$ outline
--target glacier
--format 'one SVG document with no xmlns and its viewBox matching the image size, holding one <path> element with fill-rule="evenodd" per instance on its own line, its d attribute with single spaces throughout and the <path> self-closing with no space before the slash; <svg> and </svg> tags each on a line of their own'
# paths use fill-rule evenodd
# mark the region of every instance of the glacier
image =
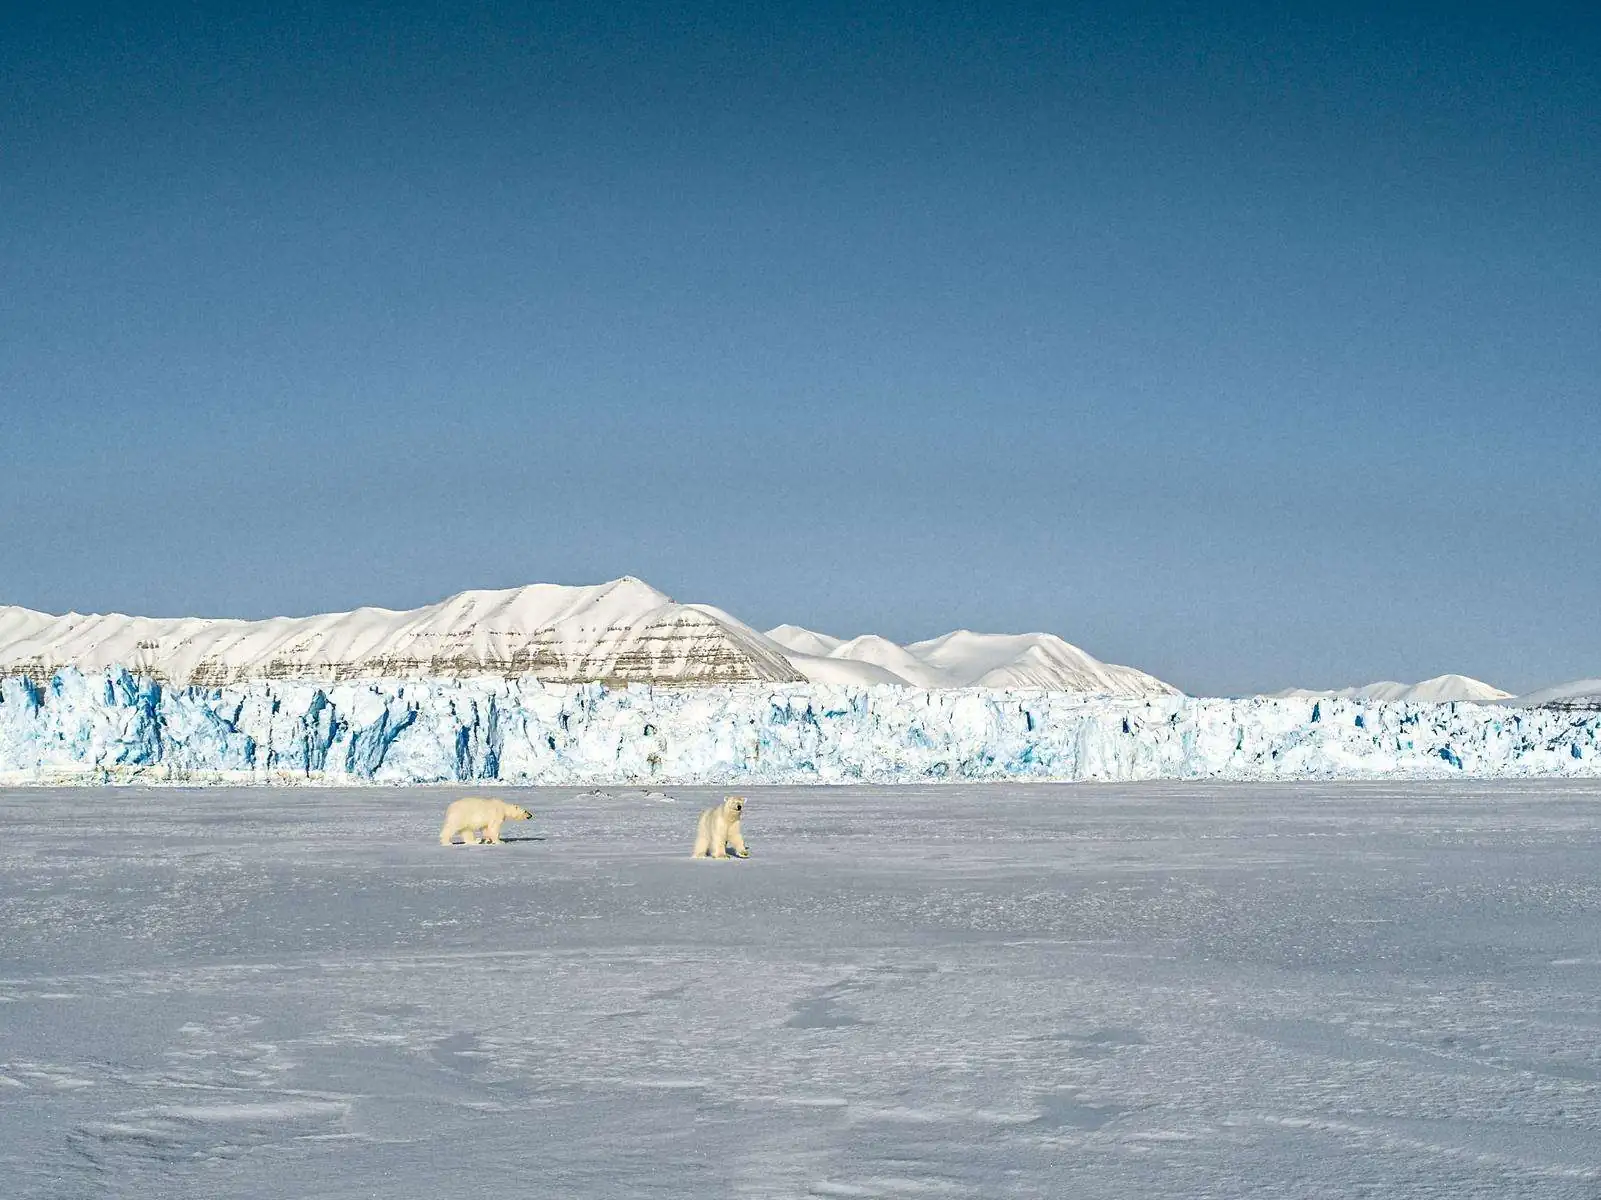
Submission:
<svg viewBox="0 0 1601 1200">
<path fill-rule="evenodd" d="M 792 682 L 692 686 L 565 684 L 489 676 L 446 681 L 378 680 L 320 684 L 297 680 L 258 680 L 220 687 L 170 686 L 118 667 L 95 673 L 63 668 L 42 684 L 21 676 L 0 680 L 0 783 L 203 783 L 408 784 L 476 780 L 545 785 L 916 782 L 972 780 L 1119 781 L 1214 778 L 1248 780 L 1409 777 L 1601 777 L 1601 712 L 1525 709 L 1465 703 L 1384 703 L 1334 698 L 1112 698 L 1043 690 L 913 689 Z"/>
</svg>

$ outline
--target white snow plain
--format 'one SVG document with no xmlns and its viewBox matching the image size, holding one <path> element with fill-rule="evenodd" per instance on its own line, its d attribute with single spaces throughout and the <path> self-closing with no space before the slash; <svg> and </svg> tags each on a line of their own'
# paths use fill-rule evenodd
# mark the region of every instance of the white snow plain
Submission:
<svg viewBox="0 0 1601 1200">
<path fill-rule="evenodd" d="M 806 683 L 611 688 L 493 677 L 429 682 L 395 680 L 328 685 L 272 679 L 219 688 L 172 688 L 116 670 L 92 675 L 64 669 L 42 688 L 19 677 L 0 681 L 0 783 L 194 782 L 411 783 L 480 780 L 535 784 L 919 782 L 962 779 L 1125 780 L 1204 778 L 1267 779 L 1387 777 L 1601 776 L 1601 711 L 1318 699 L 1195 699 L 1173 695 L 1134 700 L 1037 690 L 867 688 Z"/>
<path fill-rule="evenodd" d="M 695 813 L 715 792 L 501 790 L 535 814 L 502 848 L 440 848 L 434 840 L 447 789 L 0 790 L 0 1189 L 10 1200 L 547 1197 L 1237 1197 L 1587 1200 L 1601 1192 L 1601 784 L 1454 782 L 1374 785 L 1188 784 L 749 790 L 750 861 L 690 862 Z"/>
</svg>

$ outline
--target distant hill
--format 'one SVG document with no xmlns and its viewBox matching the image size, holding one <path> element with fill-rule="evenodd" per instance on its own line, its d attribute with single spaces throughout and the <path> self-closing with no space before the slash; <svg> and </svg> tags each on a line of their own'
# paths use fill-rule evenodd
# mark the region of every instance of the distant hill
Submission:
<svg viewBox="0 0 1601 1200">
<path fill-rule="evenodd" d="M 1303 698 L 1330 697 L 1378 702 L 1406 702 L 1429 703 L 1464 702 L 1488 703 L 1508 699 L 1511 694 L 1482 681 L 1458 674 L 1447 674 L 1414 684 L 1385 681 L 1354 687 L 1319 691 L 1307 689 L 1288 689 L 1271 694 L 1276 698 Z"/>
<path fill-rule="evenodd" d="M 962 630 L 905 647 L 873 634 L 844 640 L 788 624 L 768 631 L 767 637 L 791 650 L 789 658 L 807 678 L 819 682 L 837 682 L 847 677 L 862 683 L 888 683 L 927 688 L 981 687 L 994 688 L 1033 688 L 1132 697 L 1179 694 L 1178 690 L 1149 674 L 1129 667 L 1106 664 L 1053 634 L 1036 633 L 1017 635 L 983 634 Z"/>
<path fill-rule="evenodd" d="M 1583 710 L 1601 710 L 1601 679 L 1591 678 L 1557 685 L 1526 694 L 1507 701 L 1508 705 L 1520 707 L 1538 707 Z"/>
<path fill-rule="evenodd" d="M 783 624 L 766 631 L 765 636 L 776 642 L 786 650 L 809 656 L 824 657 L 841 645 L 843 639 L 823 635 L 795 625 Z"/>
</svg>

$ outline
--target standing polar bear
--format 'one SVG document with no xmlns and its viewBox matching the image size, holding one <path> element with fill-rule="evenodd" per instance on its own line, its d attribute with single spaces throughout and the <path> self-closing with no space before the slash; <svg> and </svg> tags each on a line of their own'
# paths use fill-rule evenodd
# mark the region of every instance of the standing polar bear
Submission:
<svg viewBox="0 0 1601 1200">
<path fill-rule="evenodd" d="M 439 839 L 441 845 L 450 845 L 457 834 L 461 835 L 464 844 L 480 844 L 480 831 L 485 835 L 484 840 L 487 844 L 501 844 L 500 831 L 503 821 L 531 819 L 530 811 L 498 799 L 479 797 L 465 797 L 455 801 L 448 806 Z"/>
<path fill-rule="evenodd" d="M 721 804 L 708 808 L 701 813 L 692 857 L 697 858 L 705 856 L 720 859 L 727 858 L 730 846 L 737 857 L 748 858 L 749 853 L 742 836 L 741 821 L 745 800 L 743 796 L 726 796 Z"/>
</svg>

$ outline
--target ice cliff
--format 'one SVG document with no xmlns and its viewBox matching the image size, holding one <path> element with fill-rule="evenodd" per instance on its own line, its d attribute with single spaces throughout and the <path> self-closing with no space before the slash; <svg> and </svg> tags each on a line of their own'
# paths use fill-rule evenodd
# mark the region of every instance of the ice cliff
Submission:
<svg viewBox="0 0 1601 1200">
<path fill-rule="evenodd" d="M 1520 709 L 1476 704 L 1367 703 L 1340 699 L 1111 699 L 1048 691 L 971 689 L 927 691 L 781 682 L 690 687 L 569 685 L 490 677 L 447 682 L 377 681 L 328 684 L 274 679 L 221 687 L 169 687 L 118 668 L 90 674 L 67 668 L 40 685 L 21 676 L 0 680 L 0 782 L 207 782 L 412 783 L 477 780 L 532 784 L 898 782 L 968 779 L 1098 780 L 1601 775 L 1601 712 Z"/>
</svg>

